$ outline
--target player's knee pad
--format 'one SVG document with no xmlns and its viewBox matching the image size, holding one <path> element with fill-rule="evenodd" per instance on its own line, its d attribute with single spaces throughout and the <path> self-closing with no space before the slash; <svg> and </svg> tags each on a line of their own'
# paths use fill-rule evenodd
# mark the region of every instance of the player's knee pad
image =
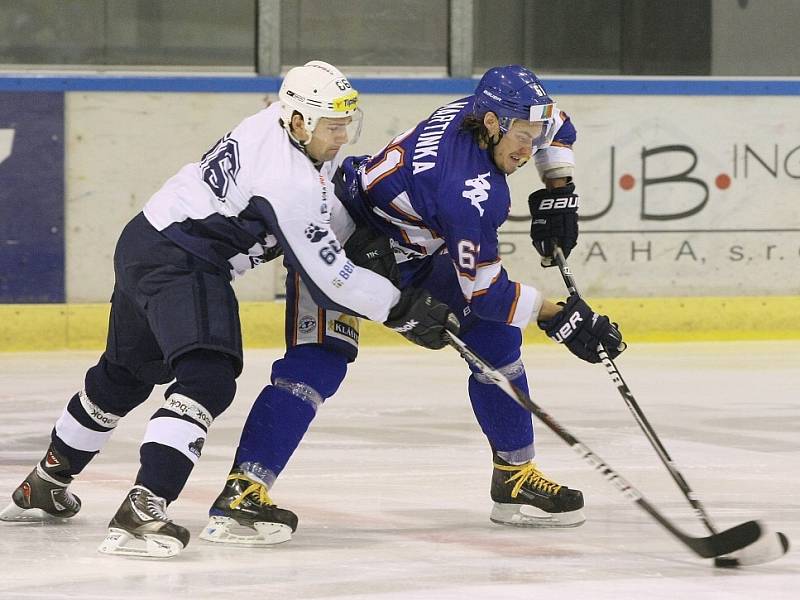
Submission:
<svg viewBox="0 0 800 600">
<path fill-rule="evenodd" d="M 236 390 L 236 368 L 235 357 L 231 357 L 225 353 L 206 349 L 199 349 L 188 352 L 174 360 L 174 368 L 176 380 L 168 389 L 164 396 L 168 398 L 176 394 L 188 398 L 204 407 L 213 419 L 220 415 L 232 403 Z"/>
<path fill-rule="evenodd" d="M 148 424 L 140 451 L 142 466 L 137 480 L 146 481 L 166 492 L 164 497 L 175 497 L 187 478 L 192 467 L 199 458 L 209 429 L 214 419 L 230 405 L 235 394 L 236 363 L 224 353 L 205 349 L 197 349 L 180 356 L 173 362 L 177 380 L 167 389 L 165 402 L 153 415 Z"/>
<path fill-rule="evenodd" d="M 522 336 L 519 328 L 500 323 L 480 321 L 463 337 L 464 342 L 490 364 L 512 381 L 518 379 L 524 375 L 524 367 L 521 360 L 521 348 Z M 481 383 L 492 383 L 484 376 L 474 367 L 470 366 L 475 380 Z"/>
<path fill-rule="evenodd" d="M 336 392 L 344 379 L 347 369 L 347 357 L 340 353 L 320 346 L 303 345 L 289 348 L 284 357 L 273 364 L 271 379 L 273 386 L 285 390 L 316 406 L 320 404 Z"/>
<path fill-rule="evenodd" d="M 75 469 L 74 473 L 78 472 L 100 451 L 111 436 L 122 415 L 109 411 L 95 403 L 85 390 L 79 390 L 70 400 L 54 426 L 51 436 L 57 450 L 68 458 L 66 466 Z"/>
<path fill-rule="evenodd" d="M 499 366 L 511 363 L 519 357 L 522 340 L 521 329 L 502 323 L 481 320 L 462 336 L 462 340 L 485 360 L 494 366 Z"/>
<path fill-rule="evenodd" d="M 120 419 L 131 410 L 146 400 L 153 389 L 153 385 L 142 381 L 127 368 L 109 361 L 104 354 L 96 365 L 88 370 L 85 379 L 85 388 L 76 393 L 70 400 L 56 423 L 51 435 L 54 448 L 67 458 L 67 474 L 73 475 L 81 471 L 102 448 L 111 436 Z"/>
<path fill-rule="evenodd" d="M 87 371 L 85 378 L 85 393 L 92 405 L 104 412 L 119 416 L 124 416 L 131 410 L 142 403 L 148 398 L 154 387 L 152 383 L 145 382 L 136 377 L 127 367 L 108 361 L 104 354 L 100 359 L 98 363 Z"/>
<path fill-rule="evenodd" d="M 495 370 L 501 373 L 511 382 L 527 391 L 527 384 L 525 378 L 525 370 L 524 365 L 519 355 L 516 359 L 506 364 L 495 367 Z M 478 383 L 486 385 L 495 385 L 492 378 L 473 368 L 471 378 Z"/>
</svg>

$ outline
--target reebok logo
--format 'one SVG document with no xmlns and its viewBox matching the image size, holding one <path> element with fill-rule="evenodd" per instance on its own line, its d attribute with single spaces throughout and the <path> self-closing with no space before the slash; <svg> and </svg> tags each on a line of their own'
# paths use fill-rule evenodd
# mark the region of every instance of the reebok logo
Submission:
<svg viewBox="0 0 800 600">
<path fill-rule="evenodd" d="M 211 423 L 211 420 L 208 414 L 201 410 L 196 406 L 193 412 L 190 416 L 195 420 L 206 425 L 206 428 L 210 427 Z"/>
<path fill-rule="evenodd" d="M 167 408 L 175 412 L 178 412 L 182 414 L 186 414 L 189 410 L 189 406 L 187 403 L 181 402 L 172 395 L 167 401 Z"/>
<path fill-rule="evenodd" d="M 169 410 L 178 414 L 188 416 L 199 424 L 205 425 L 206 429 L 209 428 L 213 420 L 211 416 L 202 405 L 186 397 L 179 394 L 172 394 L 166 401 L 164 405 L 164 409 Z"/>
<path fill-rule="evenodd" d="M 406 333 L 412 331 L 420 323 L 412 318 L 403 325 L 399 327 L 391 328 L 400 333 Z"/>
<path fill-rule="evenodd" d="M 85 390 L 78 391 L 78 396 L 82 407 L 89 417 L 99 425 L 111 429 L 115 428 L 119 421 L 120 417 L 111 413 L 105 412 L 88 397 Z"/>
<path fill-rule="evenodd" d="M 100 409 L 96 406 L 93 406 L 92 411 L 90 416 L 97 422 L 108 427 L 115 427 L 119 418 L 110 418 Z"/>
</svg>

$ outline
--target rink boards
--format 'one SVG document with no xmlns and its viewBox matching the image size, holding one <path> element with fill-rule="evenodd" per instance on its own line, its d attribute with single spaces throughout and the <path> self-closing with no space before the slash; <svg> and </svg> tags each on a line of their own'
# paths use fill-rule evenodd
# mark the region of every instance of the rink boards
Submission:
<svg viewBox="0 0 800 600">
<path fill-rule="evenodd" d="M 582 292 L 601 310 L 613 315 L 633 340 L 800 338 L 800 328 L 795 321 L 800 293 L 800 131 L 791 126 L 800 105 L 800 82 L 793 80 L 543 78 L 561 107 L 572 115 L 578 129 L 576 180 L 581 197 L 581 237 L 570 261 Z M 118 233 L 158 187 L 182 165 L 195 160 L 233 125 L 275 99 L 277 79 L 250 77 L 0 77 L 0 285 L 0 350 L 102 346 L 113 276 L 111 258 Z M 355 79 L 366 115 L 364 135 L 348 153 L 371 153 L 445 102 L 469 94 L 475 81 L 443 79 Z M 504 263 L 513 278 L 539 287 L 551 298 L 565 295 L 558 272 L 542 270 L 528 240 L 527 194 L 541 185 L 530 165 L 509 179 L 515 200 L 500 239 Z M 243 303 L 246 344 L 262 347 L 282 343 L 282 310 L 283 268 L 271 262 L 234 284 Z M 391 343 L 396 339 L 372 324 L 365 326 L 364 343 Z M 536 331 L 530 331 L 528 342 L 545 339 Z"/>
<path fill-rule="evenodd" d="M 610 315 L 619 322 L 626 339 L 632 342 L 762 340 L 800 339 L 800 326 L 797 319 L 800 309 L 800 297 L 767 296 L 761 297 L 631 298 L 600 299 L 592 302 L 593 308 Z M 5 351 L 24 351 L 58 349 L 100 349 L 104 346 L 109 304 L 0 305 L 0 350 Z M 280 347 L 284 342 L 284 302 L 242 302 L 240 307 L 245 347 Z M 409 343 L 398 335 L 377 323 L 362 321 L 360 325 L 360 345 L 400 345 Z M 525 332 L 525 344 L 549 342 L 545 335 L 533 324 Z"/>
</svg>

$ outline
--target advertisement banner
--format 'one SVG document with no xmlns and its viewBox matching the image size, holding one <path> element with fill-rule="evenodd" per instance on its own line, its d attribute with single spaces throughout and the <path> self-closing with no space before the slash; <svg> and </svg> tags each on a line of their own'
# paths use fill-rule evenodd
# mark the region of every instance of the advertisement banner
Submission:
<svg viewBox="0 0 800 600">
<path fill-rule="evenodd" d="M 559 105 L 572 116 L 578 131 L 576 188 L 581 197 L 579 242 L 568 261 L 578 274 L 583 293 L 593 296 L 708 296 L 800 295 L 800 97 L 572 96 L 558 99 Z M 535 170 L 526 168 L 509 178 L 514 198 L 512 213 L 501 234 L 505 264 L 517 278 L 534 281 L 543 278 L 528 236 L 527 194 L 541 186 Z"/>
<path fill-rule="evenodd" d="M 0 303 L 56 303 L 64 301 L 64 109 L 63 93 L 23 93 L 5 92 L 0 95 Z"/>
</svg>

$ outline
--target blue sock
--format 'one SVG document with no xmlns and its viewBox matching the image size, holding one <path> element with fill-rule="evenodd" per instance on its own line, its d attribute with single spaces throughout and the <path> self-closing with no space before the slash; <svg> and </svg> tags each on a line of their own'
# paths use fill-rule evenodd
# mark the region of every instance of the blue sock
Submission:
<svg viewBox="0 0 800 600">
<path fill-rule="evenodd" d="M 336 392 L 346 373 L 347 358 L 343 355 L 319 346 L 303 345 L 288 349 L 284 357 L 273 364 L 271 384 L 264 388 L 255 401 L 244 426 L 234 464 L 259 477 L 267 486 L 271 485 L 284 468 L 303 437 L 321 404 Z"/>
<path fill-rule="evenodd" d="M 534 435 L 531 414 L 521 407 L 504 392 L 473 369 L 469 382 L 469 393 L 474 413 L 493 450 L 502 453 L 503 458 L 512 462 L 524 462 L 532 458 L 534 453 Z M 528 393 L 528 385 L 520 352 L 522 338 L 520 329 L 502 323 L 480 321 L 463 336 L 464 341 L 488 362 L 511 380 L 513 384 Z"/>
</svg>

